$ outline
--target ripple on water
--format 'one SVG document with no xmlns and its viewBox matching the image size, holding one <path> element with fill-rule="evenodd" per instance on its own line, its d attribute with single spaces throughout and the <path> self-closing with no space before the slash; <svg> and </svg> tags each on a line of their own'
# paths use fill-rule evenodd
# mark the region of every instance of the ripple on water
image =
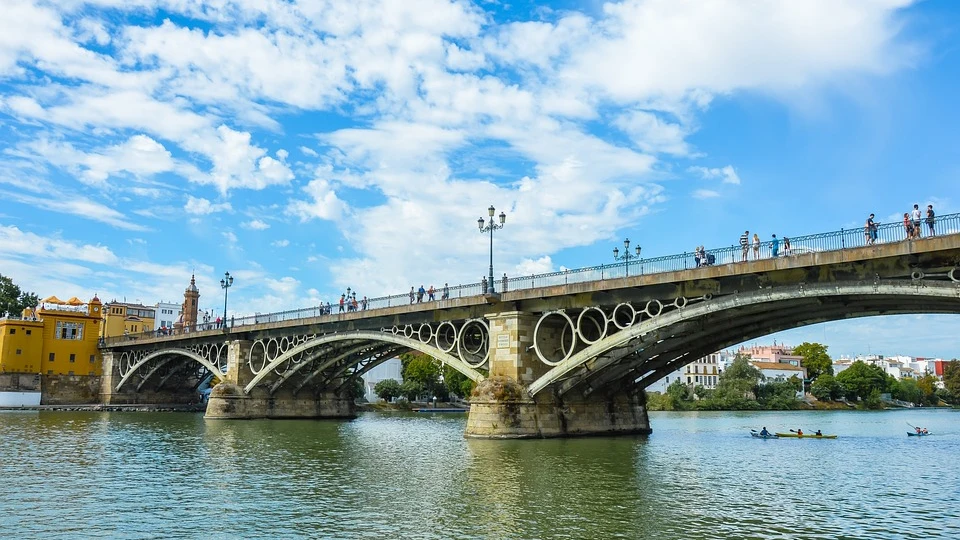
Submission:
<svg viewBox="0 0 960 540">
<path fill-rule="evenodd" d="M 260 537 L 291 538 L 658 538 L 960 538 L 960 474 L 952 465 L 958 459 L 957 413 L 949 410 L 871 413 L 652 414 L 653 436 L 570 440 L 484 441 L 463 439 L 464 418 L 440 415 L 364 415 L 354 421 L 282 421 L 208 422 L 198 415 L 133 413 L 0 413 L 0 474 L 5 492 L 0 502 L 0 537 L 219 538 Z M 797 440 L 754 441 L 747 431 L 761 425 L 780 430 L 798 426 L 843 434 L 835 441 Z M 904 422 L 922 423 L 944 435 L 917 441 L 902 434 Z"/>
</svg>

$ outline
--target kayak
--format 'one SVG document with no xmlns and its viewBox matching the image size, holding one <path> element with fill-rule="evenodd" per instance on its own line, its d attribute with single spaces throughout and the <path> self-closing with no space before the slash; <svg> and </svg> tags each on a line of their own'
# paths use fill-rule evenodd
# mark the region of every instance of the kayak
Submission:
<svg viewBox="0 0 960 540">
<path fill-rule="evenodd" d="M 907 435 L 910 436 L 927 436 L 931 434 L 932 433 L 921 433 L 911 432 L 907 432 Z"/>
<path fill-rule="evenodd" d="M 754 438 L 769 439 L 776 439 L 779 437 L 778 436 L 774 434 L 766 435 L 760 435 L 762 434 L 756 432 L 752 432 L 751 434 Z"/>
<path fill-rule="evenodd" d="M 792 438 L 801 438 L 824 439 L 836 439 L 838 435 L 824 435 L 804 434 L 800 435 L 795 433 L 776 433 L 777 437 Z"/>
</svg>

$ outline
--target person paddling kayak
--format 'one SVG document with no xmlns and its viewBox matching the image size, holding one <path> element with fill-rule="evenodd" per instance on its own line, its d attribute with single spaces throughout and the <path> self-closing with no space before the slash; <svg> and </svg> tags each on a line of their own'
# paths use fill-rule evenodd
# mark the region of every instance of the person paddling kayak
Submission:
<svg viewBox="0 0 960 540">
<path fill-rule="evenodd" d="M 770 434 L 765 426 L 764 426 L 760 432 L 760 435 L 763 436 L 769 436 Z"/>
</svg>

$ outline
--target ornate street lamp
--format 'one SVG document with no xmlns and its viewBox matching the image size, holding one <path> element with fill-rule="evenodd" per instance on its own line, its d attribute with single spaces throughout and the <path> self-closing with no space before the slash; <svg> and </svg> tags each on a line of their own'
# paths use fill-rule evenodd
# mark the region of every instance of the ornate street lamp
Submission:
<svg viewBox="0 0 960 540">
<path fill-rule="evenodd" d="M 485 233 L 489 231 L 490 237 L 490 259 L 488 283 L 485 293 L 490 294 L 495 294 L 493 263 L 493 232 L 498 229 L 502 229 L 505 224 L 506 215 L 503 211 L 499 215 L 499 224 L 495 223 L 494 219 L 495 213 L 495 207 L 491 205 L 488 209 L 489 220 L 489 224 L 485 226 L 485 221 L 482 217 L 478 219 L 478 226 L 481 233 Z"/>
<path fill-rule="evenodd" d="M 627 276 L 629 276 L 629 261 L 632 259 L 639 259 L 641 254 L 641 246 L 636 246 L 635 251 L 635 255 L 630 253 L 629 246 L 630 248 L 630 241 L 628 237 L 624 241 L 624 246 L 625 250 L 622 256 L 619 255 L 619 249 L 615 246 L 613 250 L 614 259 L 617 261 L 625 261 L 625 271 Z"/>
<path fill-rule="evenodd" d="M 232 285 L 235 279 L 229 273 L 225 271 L 224 278 L 220 280 L 221 287 L 224 291 L 224 306 L 223 327 L 226 328 L 227 326 L 227 304 L 228 290 Z"/>
</svg>

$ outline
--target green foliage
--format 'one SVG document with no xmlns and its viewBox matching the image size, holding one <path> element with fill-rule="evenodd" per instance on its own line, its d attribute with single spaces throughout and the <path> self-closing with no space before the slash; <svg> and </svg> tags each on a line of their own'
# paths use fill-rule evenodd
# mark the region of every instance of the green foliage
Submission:
<svg viewBox="0 0 960 540">
<path fill-rule="evenodd" d="M 667 394 L 674 402 L 683 401 L 690 399 L 688 386 L 678 378 L 667 387 Z"/>
<path fill-rule="evenodd" d="M 411 380 L 409 381 L 404 381 L 400 387 L 401 395 L 411 402 L 417 400 L 425 393 L 426 389 L 423 384 Z"/>
<path fill-rule="evenodd" d="M 452 367 L 443 366 L 443 380 L 448 394 L 453 394 L 465 398 L 469 396 L 475 386 L 474 382 Z"/>
<path fill-rule="evenodd" d="M 39 304 L 39 297 L 34 293 L 23 291 L 15 284 L 11 278 L 4 276 L 0 273 L 0 316 L 6 313 L 15 316 L 20 316 L 23 310 L 28 307 L 33 308 Z"/>
<path fill-rule="evenodd" d="M 400 397 L 402 395 L 401 388 L 401 384 L 397 381 L 393 379 L 385 379 L 377 383 L 374 388 L 375 393 L 382 399 L 389 402 L 396 398 Z"/>
<path fill-rule="evenodd" d="M 811 394 L 819 400 L 823 401 L 838 400 L 843 396 L 843 389 L 834 376 L 828 373 L 822 373 L 814 380 L 810 387 Z"/>
<path fill-rule="evenodd" d="M 944 389 L 952 395 L 960 397 L 960 361 L 954 359 L 944 364 L 943 377 Z"/>
<path fill-rule="evenodd" d="M 363 379 L 361 377 L 357 377 L 350 380 L 344 389 L 345 394 L 343 395 L 348 399 L 357 400 L 363 398 L 365 394 L 365 387 Z"/>
<path fill-rule="evenodd" d="M 908 378 L 898 382 L 895 391 L 891 392 L 892 396 L 896 399 L 917 404 L 921 404 L 923 401 L 923 393 L 920 389 L 916 380 Z"/>
<path fill-rule="evenodd" d="M 441 362 L 427 355 L 419 353 L 405 353 L 400 356 L 401 364 L 401 373 L 405 384 L 409 382 L 417 384 L 421 388 L 420 395 L 436 396 L 439 400 L 448 400 L 450 390 L 446 382 L 446 372 L 444 384 L 440 382 L 440 378 L 443 366 Z"/>
<path fill-rule="evenodd" d="M 879 393 L 887 389 L 887 374 L 879 366 L 868 364 L 858 360 L 836 376 L 836 381 L 842 386 L 844 393 L 849 400 L 866 399 L 875 389 L 879 400 Z"/>
<path fill-rule="evenodd" d="M 792 350 L 794 354 L 803 357 L 801 365 L 806 368 L 808 377 L 812 380 L 817 379 L 821 374 L 825 373 L 833 375 L 832 360 L 827 353 L 828 346 L 818 343 L 803 342 Z"/>
<path fill-rule="evenodd" d="M 922 403 L 926 405 L 937 405 L 938 401 L 936 395 L 937 385 L 936 387 L 937 379 L 933 374 L 927 374 L 916 381 L 917 386 L 922 394 Z"/>
<path fill-rule="evenodd" d="M 883 405 L 880 398 L 880 393 L 881 393 L 879 388 L 873 388 L 865 398 L 861 404 L 862 408 L 871 409 L 882 409 Z"/>
</svg>

